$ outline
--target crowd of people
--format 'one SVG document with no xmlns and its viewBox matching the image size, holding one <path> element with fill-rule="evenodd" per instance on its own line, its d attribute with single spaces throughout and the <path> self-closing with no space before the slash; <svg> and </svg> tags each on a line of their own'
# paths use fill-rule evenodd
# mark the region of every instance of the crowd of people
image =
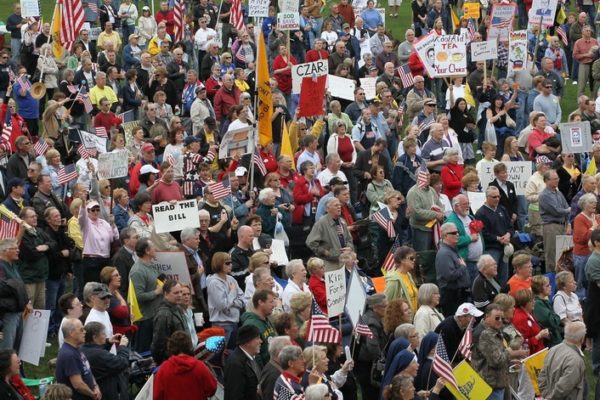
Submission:
<svg viewBox="0 0 600 400">
<path fill-rule="evenodd" d="M 45 388 L 44 399 L 128 399 L 138 382 L 134 366 L 151 358 L 154 399 L 296 399 L 374 399 L 453 398 L 436 362 L 443 346 L 449 366 L 466 360 L 491 389 L 490 399 L 518 398 L 582 399 L 595 388 L 587 378 L 582 349 L 590 350 L 594 375 L 600 373 L 600 285 L 600 228 L 599 224 L 600 102 L 595 100 L 600 68 L 595 6 L 577 3 L 578 15 L 559 3 L 554 26 L 546 31 L 527 22 L 530 3 L 518 1 L 515 28 L 528 29 L 529 66 L 516 72 L 509 69 L 508 44 L 500 40 L 495 62 L 471 61 L 470 43 L 487 40 L 492 4 L 481 4 L 481 19 L 452 18 L 463 10 L 440 0 L 412 0 L 412 21 L 397 20 L 400 1 L 390 0 L 387 17 L 373 0 L 363 2 L 304 0 L 299 6 L 300 30 L 278 30 L 276 1 L 256 28 L 247 6 L 236 1 L 188 0 L 180 23 L 174 2 L 163 1 L 156 12 L 146 3 L 129 0 L 82 1 L 86 23 L 71 48 L 55 52 L 51 21 L 22 17 L 20 2 L 6 21 L 11 45 L 0 51 L 0 199 L 0 399 L 33 399 L 23 382 L 18 353 L 25 320 L 34 309 L 51 310 L 47 341 L 58 340 L 59 352 L 53 369 L 56 383 Z M 322 116 L 299 117 L 299 96 L 292 91 L 292 65 L 327 59 L 329 74 L 355 81 L 354 99 L 325 96 Z M 228 131 L 253 127 L 259 118 L 256 88 L 260 41 L 265 40 L 272 97 L 271 141 L 257 145 L 256 154 L 219 159 L 219 145 Z M 468 36 L 467 77 L 431 78 L 413 45 L 426 34 Z M 345 312 L 328 320 L 326 272 L 343 268 L 349 293 L 356 281 L 367 298 L 359 322 Z M 165 232 L 154 224 L 153 205 L 196 199 L 199 227 Z M 99 178 L 98 154 L 83 141 L 82 130 L 107 140 L 107 152 L 127 154 L 128 175 L 111 179 Z M 590 154 L 562 151 L 560 123 L 589 122 L 593 145 Z M 167 277 L 155 266 L 157 253 L 183 252 L 190 284 Z M 509 180 L 511 162 L 528 161 L 533 171 L 523 190 Z M 522 364 L 524 359 L 550 347 L 537 381 L 532 381 Z M 560 101 L 569 82 L 578 86 L 577 110 L 563 117 Z M 314 333 L 323 321 L 340 334 L 320 341 Z M 572 250 L 557 248 L 557 236 L 572 235 Z M 374 95 L 360 85 L 360 78 L 377 78 Z M 209 349 L 208 338 L 223 337 L 222 348 Z M 491 183 L 482 186 L 484 168 L 494 171 Z M 404 40 L 394 37 L 389 27 L 404 33 Z M 288 135 L 293 153 L 283 150 Z M 39 81 L 46 88 L 41 94 L 33 84 Z"/>
</svg>

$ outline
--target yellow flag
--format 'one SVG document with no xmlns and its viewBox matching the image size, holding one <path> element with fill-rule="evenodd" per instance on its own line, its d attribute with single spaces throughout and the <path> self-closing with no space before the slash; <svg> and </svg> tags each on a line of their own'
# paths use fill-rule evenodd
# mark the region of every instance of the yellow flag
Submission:
<svg viewBox="0 0 600 400">
<path fill-rule="evenodd" d="M 133 322 L 140 320 L 143 316 L 139 307 L 135 290 L 134 285 L 130 279 L 127 296 L 127 301 L 130 306 L 130 311 L 133 318 Z"/>
<path fill-rule="evenodd" d="M 595 163 L 595 159 L 596 158 L 592 157 L 590 162 L 585 172 L 586 175 L 595 176 L 597 171 L 597 168 Z"/>
<path fill-rule="evenodd" d="M 282 123 L 282 125 L 283 131 L 282 129 L 281 148 L 280 153 L 281 155 L 285 155 L 290 157 L 292 161 L 292 169 L 296 170 L 295 166 L 294 157 L 294 153 L 292 148 L 290 139 L 287 126 L 285 122 Z"/>
<path fill-rule="evenodd" d="M 556 17 L 556 22 L 557 20 L 558 24 L 562 24 L 566 21 L 567 17 L 567 16 L 563 7 L 561 6 L 558 13 Z"/>
<path fill-rule="evenodd" d="M 536 394 L 540 395 L 538 380 L 539 374 L 543 368 L 545 359 L 550 349 L 546 348 L 528 357 L 523 360 L 523 364 L 527 372 Z"/>
<path fill-rule="evenodd" d="M 452 26 L 454 32 L 460 25 L 460 21 L 454 9 L 454 8 L 451 7 L 451 14 Z"/>
<path fill-rule="evenodd" d="M 465 400 L 486 400 L 492 392 L 492 389 L 471 366 L 467 361 L 461 361 L 453 370 L 456 381 L 458 385 L 458 389 L 449 383 L 446 383 L 446 388 L 453 394 L 456 399 Z"/>
<path fill-rule="evenodd" d="M 55 58 L 58 59 L 62 58 L 63 52 L 63 48 L 60 41 L 61 20 L 61 16 L 60 7 L 58 1 L 55 7 L 53 16 L 51 29 L 52 41 L 52 47 L 53 53 Z"/>
<path fill-rule="evenodd" d="M 271 120 L 273 111 L 272 94 L 267 59 L 266 48 L 262 32 L 259 32 L 259 39 L 258 56 L 257 69 L 256 84 L 258 95 L 257 117 L 258 123 L 259 140 L 261 145 L 265 146 L 273 140 Z"/>
<path fill-rule="evenodd" d="M 472 94 L 470 87 L 468 83 L 466 83 L 465 86 L 464 93 L 464 97 L 467 103 L 473 107 L 477 106 L 476 105 L 476 103 Z"/>
</svg>

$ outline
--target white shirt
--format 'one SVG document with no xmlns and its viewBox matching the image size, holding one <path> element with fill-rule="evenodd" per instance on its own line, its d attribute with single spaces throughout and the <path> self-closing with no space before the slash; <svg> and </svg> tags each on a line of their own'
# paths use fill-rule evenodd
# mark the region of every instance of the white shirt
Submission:
<svg viewBox="0 0 600 400">
<path fill-rule="evenodd" d="M 203 29 L 201 28 L 197 30 L 194 39 L 195 45 L 198 50 L 206 51 L 208 42 L 216 37 L 216 31 L 211 28 L 207 28 Z"/>
<path fill-rule="evenodd" d="M 113 329 L 112 324 L 110 320 L 110 317 L 107 311 L 101 312 L 92 308 L 89 313 L 85 321 L 85 325 L 90 322 L 98 322 L 103 324 L 105 328 L 105 332 L 108 339 L 112 338 L 114 333 L 113 334 Z M 116 354 L 116 346 L 113 345 L 111 348 L 111 353 Z"/>
<path fill-rule="evenodd" d="M 329 185 L 330 180 L 334 177 L 336 177 L 340 178 L 343 182 L 348 182 L 346 175 L 340 170 L 336 173 L 335 174 L 330 170 L 327 168 L 320 173 L 319 174 L 317 178 L 321 184 L 322 187 Z M 345 185 L 348 187 L 348 184 Z"/>
<path fill-rule="evenodd" d="M 288 282 L 283 292 L 282 299 L 283 307 L 285 312 L 291 312 L 290 302 L 293 295 L 304 292 L 307 293 L 311 293 L 309 288 L 307 284 L 303 282 L 303 287 L 302 289 L 294 282 L 290 279 L 288 279 Z"/>
</svg>

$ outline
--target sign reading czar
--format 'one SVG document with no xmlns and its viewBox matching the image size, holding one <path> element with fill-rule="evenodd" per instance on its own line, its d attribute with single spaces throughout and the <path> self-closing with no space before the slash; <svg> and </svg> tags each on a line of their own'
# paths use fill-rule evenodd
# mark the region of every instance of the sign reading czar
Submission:
<svg viewBox="0 0 600 400">
<path fill-rule="evenodd" d="M 328 75 L 329 71 L 328 68 L 328 60 L 320 60 L 308 63 L 305 63 L 292 66 L 292 94 L 299 94 L 301 87 L 302 83 L 302 79 L 306 77 L 318 77 Z"/>
</svg>

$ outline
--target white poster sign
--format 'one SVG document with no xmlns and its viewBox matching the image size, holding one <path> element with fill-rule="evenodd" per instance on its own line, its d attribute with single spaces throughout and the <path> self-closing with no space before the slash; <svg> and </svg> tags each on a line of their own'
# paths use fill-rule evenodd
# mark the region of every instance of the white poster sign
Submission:
<svg viewBox="0 0 600 400">
<path fill-rule="evenodd" d="M 438 36 L 430 33 L 422 37 L 419 41 L 414 44 L 414 50 L 416 51 L 419 58 L 423 64 L 429 76 L 434 77 L 436 76 L 436 71 L 434 67 L 435 61 L 435 50 L 434 45 Z"/>
<path fill-rule="evenodd" d="M 240 157 L 246 154 L 251 153 L 254 149 L 253 139 L 256 137 L 253 133 L 253 127 L 249 125 L 249 127 L 228 131 L 225 134 L 219 146 L 219 159 Z"/>
<path fill-rule="evenodd" d="M 593 145 L 590 125 L 589 121 L 584 121 L 582 122 L 577 122 L 560 124 L 562 151 L 565 153 L 587 153 L 592 151 L 592 145 Z"/>
<path fill-rule="evenodd" d="M 153 384 L 154 374 L 151 374 L 149 378 L 146 382 L 142 388 L 138 393 L 135 398 L 135 400 L 153 400 Z"/>
<path fill-rule="evenodd" d="M 283 13 L 290 13 L 294 12 L 298 13 L 300 11 L 299 6 L 299 0 L 281 0 L 283 1 L 280 3 L 281 9 L 279 10 Z"/>
<path fill-rule="evenodd" d="M 532 164 L 528 161 L 518 161 L 514 162 L 502 162 L 507 166 L 508 176 L 507 180 L 514 184 L 516 193 L 518 195 L 525 195 L 525 190 L 528 181 L 532 174 Z M 481 186 L 484 191 L 495 178 L 493 170 L 494 166 L 498 163 L 487 162 L 485 163 L 481 163 L 478 171 L 478 175 L 480 179 Z"/>
<path fill-rule="evenodd" d="M 182 282 L 183 283 L 188 284 L 193 288 L 186 261 L 185 253 L 181 251 L 174 252 L 156 252 L 155 260 L 151 267 L 156 270 L 159 275 L 164 275 L 165 279 L 170 279 Z"/>
<path fill-rule="evenodd" d="M 502 42 L 508 42 L 509 38 L 509 32 L 512 31 L 512 26 L 516 8 L 516 3 L 510 3 L 506 4 L 494 4 L 491 13 L 491 22 L 488 31 L 487 39 L 489 40 L 498 38 Z"/>
<path fill-rule="evenodd" d="M 491 41 L 473 42 L 471 44 L 471 57 L 472 61 L 484 61 L 492 59 L 497 59 L 497 41 L 493 40 L 489 40 Z"/>
<path fill-rule="evenodd" d="M 287 12 L 283 13 L 277 13 L 277 28 L 280 30 L 298 30 L 300 26 L 299 13 L 297 12 Z"/>
<path fill-rule="evenodd" d="M 555 260 L 558 261 L 563 252 L 573 247 L 573 236 L 569 235 L 558 235 L 557 234 L 556 239 Z"/>
<path fill-rule="evenodd" d="M 98 178 L 109 179 L 118 178 L 128 176 L 129 172 L 128 167 L 128 151 L 119 151 L 115 152 L 98 154 Z"/>
<path fill-rule="evenodd" d="M 516 31 L 510 32 L 509 37 L 509 63 L 508 67 L 509 71 L 518 71 L 527 68 L 527 56 L 528 52 L 527 47 L 527 30 Z"/>
<path fill-rule="evenodd" d="M 185 228 L 199 228 L 198 207 L 195 199 L 191 199 L 177 202 L 173 204 L 165 202 L 152 206 L 156 233 L 161 233 L 179 231 Z"/>
<path fill-rule="evenodd" d="M 20 0 L 21 10 L 21 15 L 23 18 L 34 17 L 39 17 L 40 15 L 40 11 L 39 4 L 38 0 Z"/>
<path fill-rule="evenodd" d="M 360 317 L 364 312 L 367 296 L 359 275 L 356 271 L 353 271 L 350 280 L 350 284 L 346 298 L 346 310 L 354 328 L 359 321 Z M 341 268 L 342 272 L 343 268 Z"/>
<path fill-rule="evenodd" d="M 336 270 L 326 272 L 324 277 L 325 281 L 328 315 L 329 318 L 335 317 L 343 313 L 345 305 L 346 291 L 345 268 L 343 267 Z"/>
<path fill-rule="evenodd" d="M 248 13 L 249 17 L 268 17 L 268 9 L 270 2 L 267 0 L 249 0 L 248 7 Z"/>
<path fill-rule="evenodd" d="M 332 97 L 337 97 L 339 98 L 354 101 L 354 96 L 355 84 L 353 80 L 340 77 L 333 75 L 328 75 L 328 84 L 327 82 L 328 91 Z"/>
<path fill-rule="evenodd" d="M 302 79 L 306 77 L 318 77 L 328 75 L 328 59 L 295 65 L 292 66 L 292 94 L 299 94 L 301 89 Z"/>
<path fill-rule="evenodd" d="M 18 354 L 20 359 L 38 367 L 40 358 L 42 357 L 45 352 L 45 347 L 50 316 L 50 310 L 38 310 L 36 309 L 23 320 L 23 333 Z"/>
<path fill-rule="evenodd" d="M 459 35 L 446 35 L 442 36 L 438 36 L 434 44 L 435 58 L 434 64 L 433 66 L 436 72 L 436 77 L 459 76 L 467 76 L 466 42 L 464 37 Z"/>
<path fill-rule="evenodd" d="M 361 87 L 365 92 L 365 94 L 366 100 L 372 100 L 376 95 L 376 87 L 377 77 L 368 77 L 364 78 L 360 78 Z"/>
<path fill-rule="evenodd" d="M 269 262 L 273 263 L 277 263 L 277 265 L 286 265 L 289 261 L 287 254 L 285 250 L 285 244 L 283 240 L 277 239 L 272 239 L 271 244 L 270 250 L 272 251 Z M 253 238 L 253 250 L 258 251 L 262 249 L 259 243 L 258 238 Z"/>
<path fill-rule="evenodd" d="M 99 137 L 94 134 L 87 132 L 83 130 L 79 130 L 79 132 L 82 142 L 87 149 L 96 149 L 98 153 L 106 153 L 107 141 L 109 139 Z"/>
<path fill-rule="evenodd" d="M 533 25 L 537 25 L 542 24 L 542 26 L 549 27 L 554 25 L 555 14 L 557 6 L 558 0 L 533 0 L 532 6 L 529 11 L 529 23 Z"/>
<path fill-rule="evenodd" d="M 468 191 L 467 194 L 473 214 L 475 214 L 482 205 L 484 204 L 485 200 L 485 193 L 483 192 L 472 192 Z"/>
</svg>

